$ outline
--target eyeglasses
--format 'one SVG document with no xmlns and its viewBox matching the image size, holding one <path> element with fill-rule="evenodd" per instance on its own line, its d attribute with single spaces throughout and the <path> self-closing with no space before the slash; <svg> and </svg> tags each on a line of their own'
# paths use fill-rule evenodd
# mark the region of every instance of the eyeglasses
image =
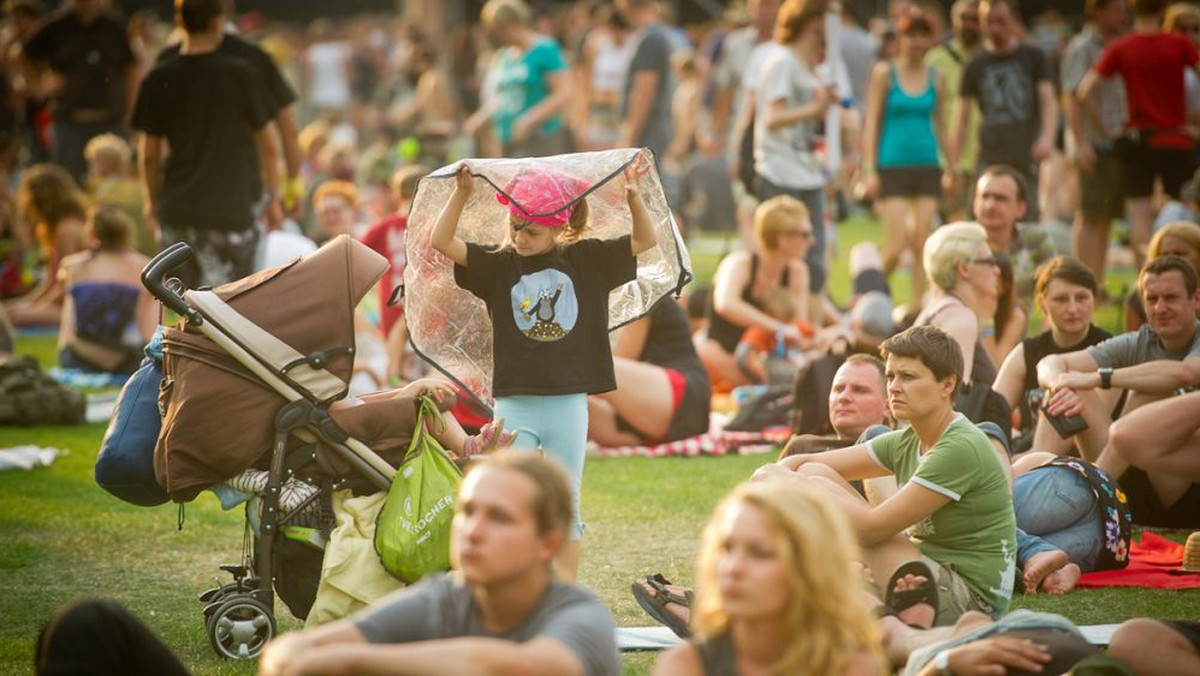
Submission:
<svg viewBox="0 0 1200 676">
<path fill-rule="evenodd" d="M 805 239 L 810 239 L 814 236 L 811 230 L 801 229 L 790 229 L 779 232 L 781 236 L 794 237 L 799 237 Z"/>
<path fill-rule="evenodd" d="M 978 258 L 973 258 L 969 260 L 969 264 L 975 264 L 986 265 L 994 267 L 999 267 L 999 262 L 996 257 L 992 257 Z"/>
</svg>

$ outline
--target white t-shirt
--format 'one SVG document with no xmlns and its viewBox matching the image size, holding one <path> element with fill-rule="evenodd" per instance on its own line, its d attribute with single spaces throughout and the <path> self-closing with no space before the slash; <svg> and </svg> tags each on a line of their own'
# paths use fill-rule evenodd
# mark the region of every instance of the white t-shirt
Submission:
<svg viewBox="0 0 1200 676">
<path fill-rule="evenodd" d="M 351 99 L 350 83 L 348 79 L 346 63 L 351 56 L 351 48 L 346 42 L 325 42 L 309 46 L 306 57 L 310 73 L 310 86 L 309 103 L 314 107 L 332 109 L 345 109 L 350 105 Z"/>
<path fill-rule="evenodd" d="M 823 186 L 824 180 L 821 163 L 813 151 L 813 141 L 819 120 L 808 120 L 769 131 L 764 122 L 766 109 L 780 100 L 789 108 L 810 102 L 816 89 L 825 85 L 822 80 L 796 57 L 792 51 L 778 46 L 771 50 L 764 61 L 756 95 L 754 153 L 756 173 L 777 186 L 793 189 L 815 189 Z"/>
</svg>

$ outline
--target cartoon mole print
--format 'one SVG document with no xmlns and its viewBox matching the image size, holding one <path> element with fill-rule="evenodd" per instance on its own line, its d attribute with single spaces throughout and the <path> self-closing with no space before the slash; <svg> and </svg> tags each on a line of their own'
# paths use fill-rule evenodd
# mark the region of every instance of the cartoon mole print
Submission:
<svg viewBox="0 0 1200 676">
<path fill-rule="evenodd" d="M 533 340 L 547 342 L 560 340 L 570 332 L 578 318 L 578 305 L 570 278 L 559 270 L 547 269 L 521 278 L 511 291 L 514 305 L 514 318 L 522 333 Z"/>
</svg>

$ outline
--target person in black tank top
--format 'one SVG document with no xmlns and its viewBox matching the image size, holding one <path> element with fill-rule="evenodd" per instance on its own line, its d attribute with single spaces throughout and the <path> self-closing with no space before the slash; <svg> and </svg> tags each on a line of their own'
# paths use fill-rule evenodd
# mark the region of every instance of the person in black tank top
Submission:
<svg viewBox="0 0 1200 676">
<path fill-rule="evenodd" d="M 697 574 L 698 587 L 690 616 L 694 639 L 664 654 L 655 671 L 686 676 L 735 676 L 742 673 L 769 673 L 860 676 L 882 672 L 883 661 L 870 616 L 862 599 L 860 577 L 850 573 L 857 551 L 847 522 L 821 491 L 803 482 L 774 480 L 743 483 L 717 507 L 705 530 Z M 743 642 L 755 636 L 755 649 L 752 653 Z M 836 614 L 818 609 L 838 609 Z"/>
<path fill-rule="evenodd" d="M 799 345 L 801 338 L 799 329 L 767 315 L 760 306 L 763 295 L 774 289 L 786 289 L 793 293 L 799 321 L 810 322 L 809 270 L 804 261 L 813 239 L 813 225 L 803 202 L 787 196 L 779 196 L 763 202 L 755 211 L 755 233 L 759 248 L 757 253 L 735 252 L 723 258 L 714 276 L 713 289 L 707 313 L 709 326 L 706 336 L 696 338 L 697 351 L 714 384 L 732 387 L 749 383 L 751 379 L 739 369 L 733 353 L 745 330 L 752 325 L 774 333 L 782 329 L 789 343 Z"/>
<path fill-rule="evenodd" d="M 1041 391 L 1037 377 L 1037 363 L 1047 355 L 1068 353 L 1090 347 L 1112 336 L 1091 323 L 1098 284 L 1092 272 L 1079 259 L 1059 255 L 1047 262 L 1036 272 L 1035 301 L 1050 328 L 1038 336 L 1024 339 L 1006 358 L 995 380 L 994 388 L 1014 410 L 1020 410 L 1021 434 L 1015 439 L 1014 452 L 1021 452 L 1033 449 L 1060 453 L 1069 445 L 1052 432 L 1040 434 L 1035 442 L 1034 430 L 1038 420 L 1033 403 L 1039 399 Z"/>
</svg>

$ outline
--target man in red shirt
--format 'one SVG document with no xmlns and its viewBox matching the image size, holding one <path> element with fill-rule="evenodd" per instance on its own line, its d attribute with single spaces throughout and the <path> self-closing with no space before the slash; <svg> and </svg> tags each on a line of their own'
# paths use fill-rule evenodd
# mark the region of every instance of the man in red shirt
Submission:
<svg viewBox="0 0 1200 676">
<path fill-rule="evenodd" d="M 419 165 L 411 165 L 398 169 L 389 183 L 397 205 L 396 211 L 370 226 L 361 237 L 361 242 L 388 259 L 390 266 L 378 284 L 380 319 L 380 329 L 387 341 L 389 362 L 387 375 L 389 382 L 402 377 L 404 371 L 403 364 L 406 352 L 407 332 L 403 320 L 403 305 L 399 303 L 393 306 L 388 305 L 389 298 L 396 286 L 401 283 L 407 260 L 404 240 L 408 214 L 419 180 L 429 173 L 428 169 Z"/>
<path fill-rule="evenodd" d="M 1161 32 L 1161 15 L 1166 4 L 1165 0 L 1134 0 L 1134 26 L 1132 32 L 1109 44 L 1077 89 L 1075 95 L 1094 119 L 1099 119 L 1091 95 L 1103 79 L 1120 75 L 1125 85 L 1129 113 L 1125 133 L 1117 147 L 1126 168 L 1123 181 L 1131 230 L 1131 245 L 1139 265 L 1145 261 L 1145 249 L 1150 239 L 1154 210 L 1151 199 L 1155 178 L 1161 178 L 1165 192 L 1177 200 L 1182 185 L 1190 179 L 1195 169 L 1194 140 L 1186 131 L 1186 108 L 1184 92 L 1184 73 L 1186 68 L 1196 68 L 1200 55 L 1185 35 Z"/>
</svg>

